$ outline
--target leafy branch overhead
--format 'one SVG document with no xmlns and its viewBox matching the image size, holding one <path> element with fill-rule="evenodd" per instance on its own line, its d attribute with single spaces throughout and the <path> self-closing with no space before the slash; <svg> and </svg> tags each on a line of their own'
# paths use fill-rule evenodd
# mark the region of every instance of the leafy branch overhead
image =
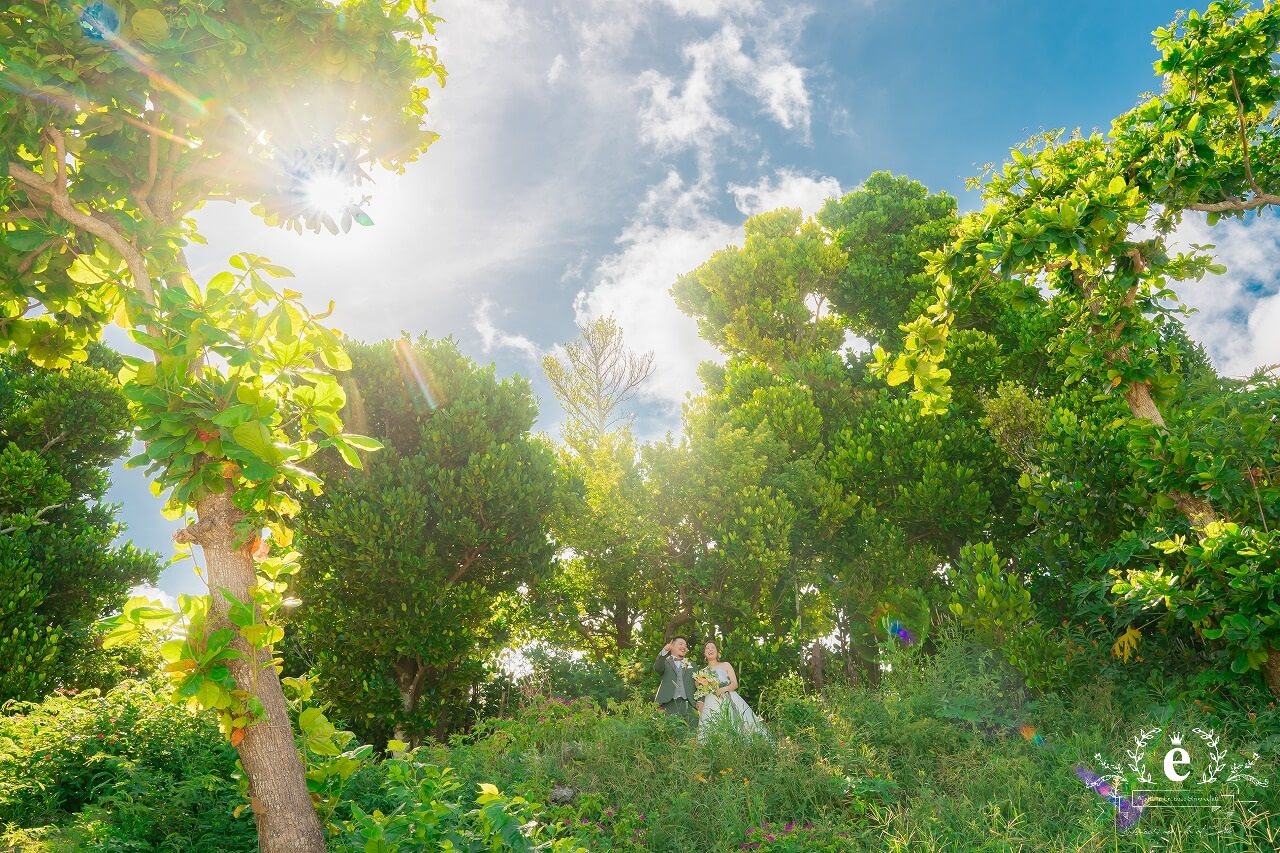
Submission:
<svg viewBox="0 0 1280 853">
<path fill-rule="evenodd" d="M 59 369 L 86 359 L 87 348 L 114 320 L 151 354 L 147 360 L 130 358 L 121 376 L 147 452 L 133 462 L 149 465 L 156 494 L 167 493 L 170 512 L 194 511 L 198 519 L 178 539 L 204 547 L 212 596 L 189 641 L 199 644 L 224 636 L 232 655 L 213 664 L 188 647 L 173 664 L 188 662 L 232 694 L 248 726 L 229 729 L 255 793 L 255 816 L 264 850 L 324 849 L 294 744 L 265 624 L 281 579 L 257 576 L 253 555 L 269 550 L 255 532 L 268 525 L 275 545 L 287 545 L 291 535 L 283 522 L 297 511 L 297 491 L 319 492 L 321 481 L 302 464 L 328 446 L 354 466 L 377 442 L 344 433 L 339 416 L 345 397 L 330 372 L 348 367 L 339 336 L 302 305 L 299 294 L 267 283 L 288 273 L 250 254 L 232 257 L 232 268 L 199 287 L 189 273 L 184 248 L 202 240 L 191 215 L 211 200 L 246 201 L 268 224 L 333 232 L 369 222 L 360 189 L 373 166 L 400 172 L 435 140 L 424 126 L 430 80 L 445 82 L 432 37 L 438 20 L 421 0 L 352 0 L 337 7 L 323 0 L 99 0 L 87 3 L 19 1 L 0 8 L 0 346 L 23 348 L 38 365 Z M 195 692 L 221 710 L 223 695 Z M 336 208 L 326 206 L 334 188 L 343 196 Z"/>
</svg>

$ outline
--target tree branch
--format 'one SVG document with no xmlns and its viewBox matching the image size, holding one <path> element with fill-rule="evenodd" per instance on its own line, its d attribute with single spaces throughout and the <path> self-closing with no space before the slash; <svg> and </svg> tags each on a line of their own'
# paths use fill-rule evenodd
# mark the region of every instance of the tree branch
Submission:
<svg viewBox="0 0 1280 853">
<path fill-rule="evenodd" d="M 171 221 L 174 205 L 175 182 L 178 170 L 178 160 L 181 154 L 181 146 L 172 145 L 169 149 L 164 168 L 157 181 L 157 196 L 156 205 L 160 210 L 160 217 L 163 222 L 167 223 Z"/>
<path fill-rule="evenodd" d="M 24 257 L 19 263 L 16 268 L 16 272 L 20 275 L 24 275 L 28 273 L 40 256 L 51 247 L 62 241 L 63 237 L 54 237 L 44 242 L 36 249 Z"/>
<path fill-rule="evenodd" d="M 483 552 L 479 549 L 473 548 L 466 553 L 461 564 L 449 578 L 447 582 L 451 585 L 457 583 L 466 573 Z"/>
<path fill-rule="evenodd" d="M 37 525 L 44 525 L 49 524 L 41 518 L 46 513 L 62 507 L 63 503 L 59 503 L 47 506 L 35 512 L 31 519 L 32 524 Z M 6 535 L 15 532 L 20 529 L 21 525 L 11 525 L 0 530 L 0 535 Z"/>
<path fill-rule="evenodd" d="M 1268 193 L 1259 193 L 1250 200 L 1246 201 L 1238 197 L 1233 197 L 1225 201 L 1212 203 L 1198 203 L 1187 205 L 1187 209 L 1205 212 L 1243 212 L 1271 205 L 1280 205 L 1280 195 Z"/>
<path fill-rule="evenodd" d="M 145 182 L 136 192 L 136 203 L 147 217 L 154 219 L 155 217 L 149 203 L 149 198 L 155 187 L 158 170 L 159 146 L 159 138 L 154 134 L 149 134 L 149 145 L 148 176 Z"/>
<path fill-rule="evenodd" d="M 46 211 L 40 208 L 34 207 L 27 207 L 25 208 L 20 208 L 4 213 L 0 214 L 0 224 L 4 224 L 21 219 L 43 219 Z"/>
<path fill-rule="evenodd" d="M 1237 79 L 1233 69 L 1228 69 L 1237 108 L 1237 116 L 1239 121 L 1243 164 L 1247 181 L 1257 197 L 1263 194 L 1252 173 L 1249 147 L 1247 136 L 1247 127 L 1244 107 Z"/>
<path fill-rule="evenodd" d="M 97 213 L 90 214 L 79 209 L 72 203 L 65 182 L 61 184 L 51 183 L 24 166 L 11 162 L 9 166 L 9 175 L 27 191 L 28 196 L 37 195 L 47 200 L 49 209 L 74 227 L 100 238 L 118 252 L 124 259 L 136 286 L 150 304 L 154 304 L 154 290 L 142 253 L 118 231 L 115 222 L 105 214 Z M 65 166 L 58 172 L 65 174 Z"/>
</svg>

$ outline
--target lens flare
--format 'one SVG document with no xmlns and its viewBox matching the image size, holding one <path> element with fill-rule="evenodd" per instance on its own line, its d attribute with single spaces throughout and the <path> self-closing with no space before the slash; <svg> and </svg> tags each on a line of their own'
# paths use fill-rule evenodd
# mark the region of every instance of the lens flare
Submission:
<svg viewBox="0 0 1280 853">
<path fill-rule="evenodd" d="M 438 409 L 439 395 L 434 391 L 428 377 L 428 371 L 408 340 L 401 337 L 394 344 L 396 358 L 402 374 L 406 379 L 409 386 L 417 390 L 420 396 L 414 399 L 415 406 L 421 408 L 424 403 L 427 409 Z"/>
<path fill-rule="evenodd" d="M 899 620 L 893 619 L 888 624 L 888 630 L 889 634 L 895 637 L 905 646 L 912 646 L 916 641 L 914 634 Z"/>
<path fill-rule="evenodd" d="M 1091 769 L 1081 764 L 1074 768 L 1075 775 L 1091 790 L 1101 798 L 1116 807 L 1115 824 L 1118 829 L 1125 830 L 1132 828 L 1139 820 L 1146 804 L 1146 796 L 1140 794 L 1135 797 L 1127 797 L 1118 793 Z"/>
<path fill-rule="evenodd" d="M 80 25 L 86 37 L 96 41 L 104 41 L 116 36 L 120 27 L 120 21 L 119 14 L 116 9 L 101 0 L 97 0 L 86 5 L 80 16 Z"/>
</svg>

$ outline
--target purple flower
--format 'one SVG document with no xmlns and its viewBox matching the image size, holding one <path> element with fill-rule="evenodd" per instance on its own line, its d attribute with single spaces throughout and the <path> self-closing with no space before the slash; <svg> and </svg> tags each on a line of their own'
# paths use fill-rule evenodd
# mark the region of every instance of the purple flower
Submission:
<svg viewBox="0 0 1280 853">
<path fill-rule="evenodd" d="M 790 822 L 785 825 L 784 830 L 786 832 L 792 832 L 795 826 L 794 822 Z"/>
</svg>

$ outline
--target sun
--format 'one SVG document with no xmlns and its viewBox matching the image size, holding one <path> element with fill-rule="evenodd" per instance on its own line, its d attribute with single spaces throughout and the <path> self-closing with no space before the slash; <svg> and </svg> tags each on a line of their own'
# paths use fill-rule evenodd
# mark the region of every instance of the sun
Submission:
<svg viewBox="0 0 1280 853">
<path fill-rule="evenodd" d="M 306 206 L 311 212 L 336 218 L 341 216 L 349 207 L 360 202 L 359 192 L 348 176 L 335 173 L 322 171 L 307 178 L 303 187 Z"/>
</svg>

